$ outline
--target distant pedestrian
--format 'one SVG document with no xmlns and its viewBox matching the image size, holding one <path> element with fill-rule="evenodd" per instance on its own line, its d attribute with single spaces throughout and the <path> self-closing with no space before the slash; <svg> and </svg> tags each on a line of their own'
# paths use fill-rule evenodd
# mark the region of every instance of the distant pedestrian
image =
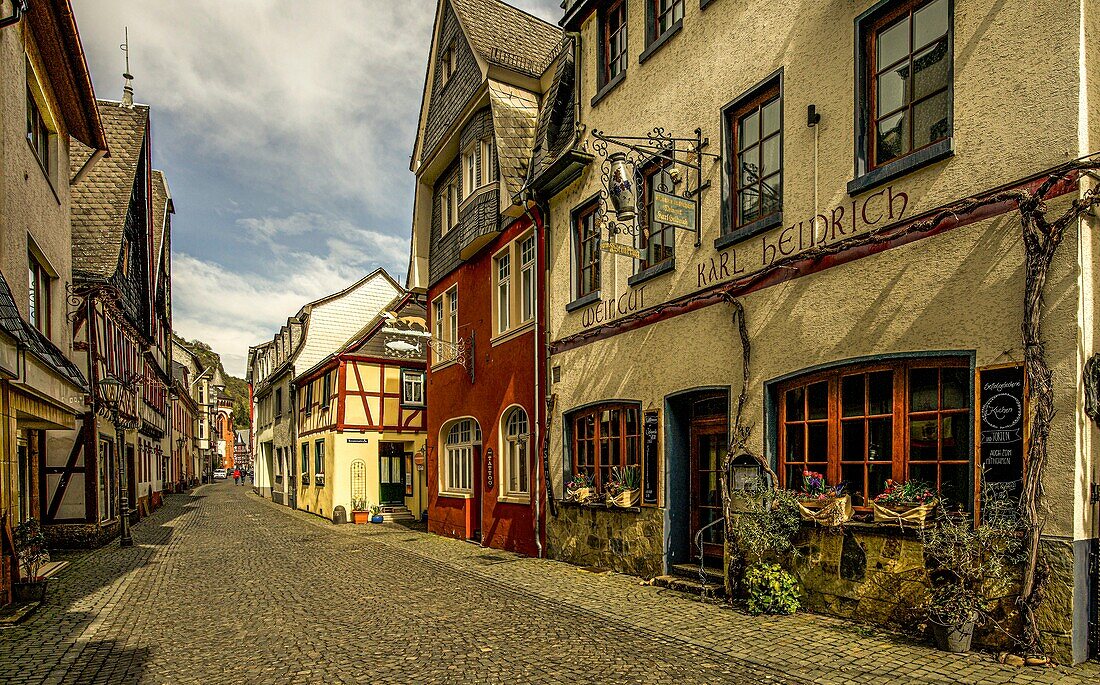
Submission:
<svg viewBox="0 0 1100 685">
<path fill-rule="evenodd" d="M 234 479 L 236 485 L 240 485 L 241 477 L 241 473 L 239 469 L 235 469 L 233 473 Z"/>
</svg>

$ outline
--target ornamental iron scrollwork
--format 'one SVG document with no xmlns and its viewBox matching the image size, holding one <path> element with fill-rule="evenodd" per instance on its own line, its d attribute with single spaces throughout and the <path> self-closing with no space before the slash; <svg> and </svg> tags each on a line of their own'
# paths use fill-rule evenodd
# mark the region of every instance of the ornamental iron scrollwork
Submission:
<svg viewBox="0 0 1100 685">
<path fill-rule="evenodd" d="M 473 357 L 474 345 L 474 336 L 472 332 L 469 341 L 460 337 L 457 341 L 448 341 L 433 337 L 427 338 L 427 343 L 433 354 L 433 363 L 454 363 L 466 370 L 470 378 L 470 382 L 474 383 L 474 361 Z"/>
<path fill-rule="evenodd" d="M 676 137 L 661 127 L 656 127 L 643 136 L 613 136 L 599 130 L 592 130 L 593 139 L 592 148 L 603 160 L 601 166 L 601 184 L 595 218 L 599 236 L 606 228 L 608 241 L 614 244 L 616 235 L 648 238 L 648 228 L 638 222 L 637 217 L 645 207 L 646 200 L 636 190 L 644 187 L 643 168 L 656 164 L 666 169 L 668 174 L 660 173 L 654 190 L 692 201 L 711 185 L 709 180 L 703 182 L 703 159 L 707 157 L 717 160 L 721 156 L 703 151 L 710 139 L 703 137 L 701 128 L 694 129 L 695 137 Z M 700 233 L 696 208 L 694 230 L 696 247 L 700 246 Z"/>
</svg>

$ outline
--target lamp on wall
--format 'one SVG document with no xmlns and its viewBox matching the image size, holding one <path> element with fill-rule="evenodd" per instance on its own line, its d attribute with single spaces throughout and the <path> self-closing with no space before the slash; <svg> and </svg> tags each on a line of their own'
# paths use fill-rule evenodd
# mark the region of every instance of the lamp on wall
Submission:
<svg viewBox="0 0 1100 685">
<path fill-rule="evenodd" d="M 124 433 L 127 422 L 122 419 L 122 408 L 125 394 L 131 391 L 136 375 L 130 381 L 124 381 L 109 373 L 98 382 L 99 394 L 108 417 L 115 429 L 117 454 L 119 473 L 120 505 L 120 546 L 127 547 L 134 545 L 129 528 L 130 518 L 128 488 L 129 473 L 127 461 L 124 457 Z"/>
</svg>

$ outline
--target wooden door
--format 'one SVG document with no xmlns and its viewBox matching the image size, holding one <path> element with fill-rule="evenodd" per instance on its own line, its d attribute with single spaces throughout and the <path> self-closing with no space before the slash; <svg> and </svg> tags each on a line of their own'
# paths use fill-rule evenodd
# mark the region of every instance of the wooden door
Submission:
<svg viewBox="0 0 1100 685">
<path fill-rule="evenodd" d="M 404 460 L 403 445 L 399 443 L 383 443 L 379 445 L 380 493 L 381 505 L 403 505 L 405 496 L 404 475 Z"/>
<path fill-rule="evenodd" d="M 691 539 L 693 559 L 697 559 L 702 555 L 705 564 L 713 566 L 721 566 L 724 552 L 723 548 L 724 536 L 723 513 L 721 491 L 721 469 L 727 447 L 727 426 L 724 418 L 693 419 L 691 426 Z"/>
</svg>

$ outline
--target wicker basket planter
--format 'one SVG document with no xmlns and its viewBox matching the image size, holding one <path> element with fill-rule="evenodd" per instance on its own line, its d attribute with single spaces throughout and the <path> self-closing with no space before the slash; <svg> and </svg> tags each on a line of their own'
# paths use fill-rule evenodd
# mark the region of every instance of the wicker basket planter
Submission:
<svg viewBox="0 0 1100 685">
<path fill-rule="evenodd" d="M 875 522 L 896 523 L 903 527 L 907 524 L 919 527 L 924 525 L 935 509 L 938 504 L 938 499 L 923 504 L 915 503 L 880 504 L 872 500 L 872 506 Z"/>
<path fill-rule="evenodd" d="M 606 497 L 606 501 L 609 506 L 624 508 L 637 507 L 640 501 L 640 489 L 633 489 L 631 490 L 625 490 L 614 496 L 609 494 Z"/>
<path fill-rule="evenodd" d="M 595 497 L 595 490 L 592 488 L 578 488 L 574 490 L 568 490 L 566 493 L 566 500 L 569 501 L 579 503 L 586 503 Z"/>
<path fill-rule="evenodd" d="M 851 499 L 849 495 L 843 495 L 818 499 L 799 500 L 798 505 L 799 512 L 802 519 L 826 526 L 837 526 L 851 519 L 852 513 Z"/>
</svg>

